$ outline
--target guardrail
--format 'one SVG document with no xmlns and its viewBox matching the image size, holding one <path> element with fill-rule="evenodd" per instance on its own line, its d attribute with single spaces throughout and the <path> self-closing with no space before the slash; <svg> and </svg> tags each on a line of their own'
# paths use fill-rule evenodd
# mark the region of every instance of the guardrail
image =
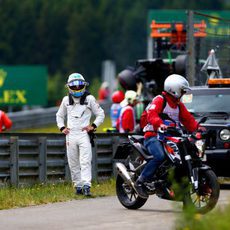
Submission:
<svg viewBox="0 0 230 230">
<path fill-rule="evenodd" d="M 37 134 L 33 133 L 0 133 L 0 186 L 11 185 L 17 187 L 26 184 L 42 183 L 62 181 L 70 181 L 70 174 L 66 156 L 65 137 L 63 134 L 42 133 Z M 95 147 L 93 148 L 92 171 L 93 180 L 97 180 L 103 177 L 110 177 L 114 175 L 113 162 L 113 157 L 117 148 L 118 144 L 127 140 L 127 136 L 125 135 L 109 133 L 97 133 L 95 140 Z"/>
<path fill-rule="evenodd" d="M 39 127 L 51 124 L 56 124 L 56 114 L 58 110 L 58 107 L 51 107 L 49 108 L 36 108 L 36 109 L 20 111 L 16 112 L 8 113 L 9 116 L 13 122 L 13 126 L 11 130 L 16 130 L 26 128 L 32 128 Z M 104 109 L 106 115 L 109 115 L 109 111 L 111 106 L 111 102 L 100 102 L 101 107 Z"/>
<path fill-rule="evenodd" d="M 56 123 L 56 115 L 58 108 L 59 107 L 53 107 L 49 108 L 40 108 L 29 110 L 21 111 L 10 113 L 8 114 L 11 119 L 13 123 L 11 130 L 16 130 L 26 128 L 34 128 Z"/>
</svg>

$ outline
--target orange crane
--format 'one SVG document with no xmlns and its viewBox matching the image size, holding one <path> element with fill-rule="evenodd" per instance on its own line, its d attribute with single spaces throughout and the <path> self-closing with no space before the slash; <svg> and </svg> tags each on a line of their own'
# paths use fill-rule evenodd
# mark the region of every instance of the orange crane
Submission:
<svg viewBox="0 0 230 230">
<path fill-rule="evenodd" d="M 171 23 L 158 23 L 154 20 L 152 20 L 152 22 L 150 26 L 151 30 L 151 32 L 150 36 L 155 39 L 164 39 L 169 38 L 169 46 L 172 45 L 176 45 L 176 46 L 179 50 L 180 48 L 185 46 L 186 42 L 186 33 L 187 33 L 185 24 L 181 22 Z M 206 37 L 206 24 L 204 20 L 203 20 L 199 23 L 194 23 L 194 37 Z"/>
</svg>

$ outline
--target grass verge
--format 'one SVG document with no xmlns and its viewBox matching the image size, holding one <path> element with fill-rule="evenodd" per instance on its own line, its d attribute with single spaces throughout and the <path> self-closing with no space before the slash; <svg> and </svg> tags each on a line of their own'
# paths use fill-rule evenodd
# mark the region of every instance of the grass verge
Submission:
<svg viewBox="0 0 230 230">
<path fill-rule="evenodd" d="M 216 230 L 229 230 L 230 228 L 230 217 L 229 219 L 230 211 L 230 205 L 228 205 L 221 209 L 217 209 L 205 215 L 197 214 L 191 211 L 192 212 L 186 212 L 181 215 L 179 220 L 177 221 L 176 222 L 176 230 L 211 230 L 209 229 Z"/>
<path fill-rule="evenodd" d="M 75 191 L 71 183 L 59 183 L 57 184 L 42 184 L 34 185 L 30 187 L 26 187 L 16 188 L 12 187 L 0 188 L 0 210 L 21 207 L 51 203 L 58 202 L 62 202 L 72 200 L 84 199 L 87 197 L 75 195 Z M 93 182 L 91 192 L 92 190 L 92 196 L 93 198 L 106 196 L 115 195 L 115 179 L 110 179 L 99 183 Z"/>
</svg>

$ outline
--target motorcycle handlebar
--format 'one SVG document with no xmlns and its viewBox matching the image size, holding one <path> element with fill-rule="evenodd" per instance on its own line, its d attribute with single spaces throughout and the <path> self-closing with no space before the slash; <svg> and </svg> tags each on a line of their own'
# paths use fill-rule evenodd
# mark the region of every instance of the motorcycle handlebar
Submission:
<svg viewBox="0 0 230 230">
<path fill-rule="evenodd" d="M 191 135 L 192 138 L 196 140 L 205 139 L 207 135 L 207 132 L 205 131 L 197 131 L 192 134 Z"/>
<path fill-rule="evenodd" d="M 205 131 L 197 131 L 191 134 L 188 134 L 184 133 L 182 129 L 175 127 L 170 127 L 170 126 L 165 129 L 163 129 L 160 127 L 157 132 L 159 136 L 164 137 L 162 136 L 166 136 L 169 135 L 167 136 L 183 137 L 181 136 L 186 137 L 186 136 L 189 137 L 189 136 L 196 140 L 205 139 L 205 138 L 207 134 L 207 132 Z"/>
<path fill-rule="evenodd" d="M 157 132 L 158 133 L 158 137 L 159 135 L 161 140 L 162 139 L 164 135 L 165 136 L 170 136 L 181 137 L 183 135 L 183 131 L 180 128 L 168 126 L 166 129 L 159 128 Z"/>
</svg>

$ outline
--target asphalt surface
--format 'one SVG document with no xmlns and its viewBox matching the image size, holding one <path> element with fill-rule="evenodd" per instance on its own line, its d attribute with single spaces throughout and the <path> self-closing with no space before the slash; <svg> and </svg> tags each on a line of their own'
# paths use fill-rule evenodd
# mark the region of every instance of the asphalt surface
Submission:
<svg viewBox="0 0 230 230">
<path fill-rule="evenodd" d="M 102 230 L 107 229 L 111 230 L 116 229 L 116 230 L 123 229 L 127 230 L 131 229 L 158 230 L 170 230 L 174 229 L 174 224 L 182 211 L 180 203 L 158 199 L 156 196 L 151 196 L 144 206 L 138 210 L 127 210 L 120 204 L 116 197 L 95 198 L 65 202 L 21 208 L 0 211 L 0 230 L 45 230 L 49 229 L 56 230 L 70 230 L 74 229 L 89 230 L 94 230 L 98 229 Z M 230 203 L 230 190 L 221 190 L 219 201 L 217 207 L 224 207 L 225 205 Z"/>
</svg>

